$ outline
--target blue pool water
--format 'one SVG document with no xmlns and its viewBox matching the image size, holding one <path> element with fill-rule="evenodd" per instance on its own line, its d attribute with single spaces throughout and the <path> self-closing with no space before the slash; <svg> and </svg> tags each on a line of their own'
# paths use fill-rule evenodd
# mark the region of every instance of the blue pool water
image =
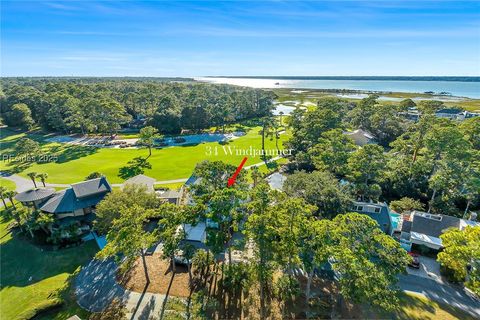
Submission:
<svg viewBox="0 0 480 320">
<path fill-rule="evenodd" d="M 398 226 L 401 218 L 400 214 L 394 213 L 390 213 L 390 217 L 392 221 L 392 224 L 394 229 L 398 229 Z"/>
</svg>

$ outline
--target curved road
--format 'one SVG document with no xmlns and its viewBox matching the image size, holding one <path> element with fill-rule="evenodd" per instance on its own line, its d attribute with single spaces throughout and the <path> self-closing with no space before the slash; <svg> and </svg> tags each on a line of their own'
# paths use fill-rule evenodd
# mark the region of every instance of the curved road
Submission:
<svg viewBox="0 0 480 320">
<path fill-rule="evenodd" d="M 480 301 L 476 300 L 465 293 L 463 289 L 459 287 L 455 287 L 451 285 L 442 284 L 436 281 L 422 277 L 411 275 L 401 275 L 399 278 L 399 285 L 402 290 L 422 294 L 431 300 L 455 307 L 468 313 L 475 318 L 480 319 Z"/>
</svg>

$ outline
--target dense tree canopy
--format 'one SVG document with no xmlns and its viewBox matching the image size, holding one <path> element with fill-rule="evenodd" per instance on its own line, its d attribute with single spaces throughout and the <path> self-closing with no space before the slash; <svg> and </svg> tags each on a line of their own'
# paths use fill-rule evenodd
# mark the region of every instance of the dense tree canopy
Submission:
<svg viewBox="0 0 480 320">
<path fill-rule="evenodd" d="M 302 198 L 309 204 L 316 206 L 316 214 L 321 217 L 333 217 L 338 214 L 347 212 L 351 202 L 350 196 L 345 188 L 341 186 L 333 175 L 327 172 L 315 171 L 311 173 L 301 172 L 294 173 L 288 176 L 284 186 L 285 192 L 290 196 Z"/>
<path fill-rule="evenodd" d="M 132 184 L 128 184 L 123 187 L 123 190 L 115 189 L 104 198 L 99 204 L 96 209 L 95 229 L 102 234 L 106 234 L 111 228 L 114 220 L 120 217 L 120 213 L 126 208 L 130 208 L 136 205 L 147 210 L 152 210 L 158 208 L 161 203 L 154 193 L 148 193 L 145 187 Z"/>
<path fill-rule="evenodd" d="M 420 101 L 418 108 L 421 113 L 419 121 L 411 121 L 404 118 L 402 112 L 417 105 L 407 98 L 396 105 L 382 103 L 375 94 L 354 103 L 334 98 L 323 98 L 319 100 L 318 108 L 305 111 L 299 108 L 292 113 L 289 121 L 292 131 L 292 137 L 287 143 L 292 150 L 292 162 L 288 165 L 291 170 L 305 170 L 309 172 L 316 170 L 331 172 L 349 186 L 358 199 L 369 200 L 396 200 L 407 197 L 418 203 L 415 207 L 427 209 L 432 212 L 461 216 L 478 207 L 480 200 L 480 155 L 479 151 L 480 123 L 479 117 L 458 121 L 436 117 L 434 113 L 445 105 L 438 101 Z M 346 130 L 350 130 L 363 129 L 373 135 L 377 145 L 354 146 L 352 140 L 342 133 Z"/>
<path fill-rule="evenodd" d="M 182 129 L 202 129 L 214 126 L 223 126 L 227 123 L 239 120 L 265 116 L 271 112 L 275 95 L 271 92 L 258 89 L 250 89 L 231 86 L 189 82 L 172 82 L 148 80 L 135 80 L 91 79 L 87 80 L 35 79 L 26 80 L 18 79 L 2 79 L 5 96 L 2 102 L 1 115 L 9 125 L 29 127 L 35 123 L 49 130 L 63 132 L 100 133 L 111 134 L 129 123 L 133 126 L 146 123 L 151 125 L 162 133 L 178 133 Z"/>
<path fill-rule="evenodd" d="M 29 129 L 34 125 L 34 121 L 32 117 L 31 111 L 25 103 L 14 103 L 8 111 L 5 112 L 4 118 L 6 123 L 11 126 L 24 128 Z"/>
<path fill-rule="evenodd" d="M 466 285 L 476 292 L 478 294 L 480 294 L 480 227 L 472 227 L 468 226 L 465 230 L 451 229 L 441 235 L 442 242 L 445 249 L 438 254 L 438 261 L 444 266 L 453 271 L 454 276 L 457 281 L 466 281 Z"/>
<path fill-rule="evenodd" d="M 399 288 L 395 285 L 398 281 L 398 274 L 405 272 L 406 265 L 409 261 L 409 256 L 396 240 L 382 232 L 378 227 L 378 223 L 366 215 L 355 213 L 351 213 L 337 216 L 332 222 L 331 234 L 334 244 L 332 264 L 334 269 L 340 276 L 339 280 L 342 294 L 350 300 L 358 302 L 365 301 L 385 309 L 394 309 L 398 304 L 398 296 Z"/>
</svg>

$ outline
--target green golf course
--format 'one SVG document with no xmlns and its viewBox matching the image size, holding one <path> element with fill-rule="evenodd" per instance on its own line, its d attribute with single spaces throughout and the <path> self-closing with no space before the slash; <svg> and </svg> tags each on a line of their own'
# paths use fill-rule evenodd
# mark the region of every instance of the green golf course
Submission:
<svg viewBox="0 0 480 320">
<path fill-rule="evenodd" d="M 60 307 L 58 316 L 47 317 L 50 319 L 65 319 L 77 313 L 82 315 L 84 313 L 69 296 L 68 278 L 81 266 L 87 263 L 94 255 L 98 249 L 96 243 L 92 241 L 83 244 L 79 247 L 54 251 L 47 251 L 33 244 L 22 236 L 12 234 L 8 227 L 11 222 L 2 214 L 0 221 L 1 267 L 0 312 L 0 319 L 29 319 L 39 311 L 51 308 L 55 306 Z"/>
<path fill-rule="evenodd" d="M 129 162 L 139 157 L 146 158 L 149 150 L 145 148 L 137 149 L 100 148 L 49 142 L 45 139 L 52 136 L 35 133 L 19 133 L 2 128 L 2 154 L 15 154 L 15 143 L 21 138 L 26 137 L 38 141 L 41 146 L 41 155 L 55 157 L 55 161 L 43 163 L 10 162 L 3 160 L 0 164 L 0 170 L 18 174 L 27 178 L 28 172 L 49 173 L 47 182 L 62 184 L 73 183 L 84 180 L 86 176 L 95 171 L 105 174 L 111 183 L 122 183 L 125 179 L 125 175 L 120 175 L 120 170 L 126 171 L 134 169 L 135 165 Z M 234 164 L 240 163 L 244 155 L 240 154 L 230 154 L 228 147 L 232 150 L 239 149 L 243 150 L 251 148 L 261 150 L 261 140 L 260 127 L 248 127 L 246 135 L 224 143 L 212 142 L 186 146 L 178 146 L 152 150 L 152 154 L 147 161 L 151 164 L 151 169 L 144 169 L 144 174 L 161 181 L 188 178 L 198 162 L 205 160 L 219 160 Z M 275 138 L 265 137 L 265 150 L 276 150 Z M 248 158 L 246 166 L 263 162 L 260 156 Z M 283 142 L 289 138 L 289 132 L 280 135 L 278 146 L 283 149 Z"/>
</svg>

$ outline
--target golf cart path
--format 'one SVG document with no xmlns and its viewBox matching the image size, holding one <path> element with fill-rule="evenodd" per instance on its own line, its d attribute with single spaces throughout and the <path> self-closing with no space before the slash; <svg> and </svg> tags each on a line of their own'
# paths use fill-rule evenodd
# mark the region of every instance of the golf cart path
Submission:
<svg viewBox="0 0 480 320">
<path fill-rule="evenodd" d="M 14 182 L 16 185 L 16 192 L 22 192 L 31 189 L 34 187 L 32 180 L 21 176 L 16 174 L 9 174 L 5 172 L 0 172 L 0 176 L 5 179 Z M 169 184 L 186 182 L 189 178 L 179 178 L 181 179 L 164 180 L 160 180 L 155 182 L 154 184 L 157 185 Z M 46 187 L 62 187 L 66 188 L 71 186 L 71 184 L 49 183 L 45 183 Z M 249 169 L 255 166 L 259 167 L 265 165 L 264 161 L 247 166 L 243 168 Z M 268 160 L 267 163 L 278 160 L 282 158 L 280 155 L 276 157 Z M 111 185 L 114 187 L 122 187 L 124 183 L 116 183 Z M 43 186 L 42 182 L 37 180 L 37 186 Z"/>
<path fill-rule="evenodd" d="M 89 264 L 85 265 L 78 274 L 75 280 L 75 293 L 78 304 L 83 308 L 92 312 L 99 312 L 105 309 L 115 299 L 119 299 L 124 303 L 127 310 L 127 318 L 131 320 L 142 319 L 158 318 L 164 303 L 165 295 L 161 294 L 145 292 L 144 294 L 128 290 L 119 285 L 115 280 L 117 265 L 112 259 L 102 260 L 92 259 Z"/>
</svg>

